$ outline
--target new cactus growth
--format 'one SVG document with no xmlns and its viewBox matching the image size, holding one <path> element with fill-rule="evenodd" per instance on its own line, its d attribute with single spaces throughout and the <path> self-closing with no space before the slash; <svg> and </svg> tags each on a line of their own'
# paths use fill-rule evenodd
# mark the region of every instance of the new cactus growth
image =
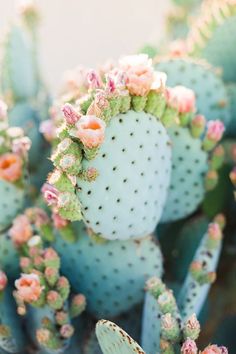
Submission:
<svg viewBox="0 0 236 354">
<path fill-rule="evenodd" d="M 48 217 L 43 210 L 36 208 L 30 208 L 17 218 L 10 232 L 20 255 L 20 265 L 22 273 L 19 279 L 15 280 L 15 288 L 14 295 L 17 305 L 17 313 L 23 316 L 27 315 L 27 328 L 32 340 L 49 353 L 63 353 L 65 348 L 69 345 L 69 341 L 74 332 L 71 322 L 71 318 L 78 316 L 85 308 L 85 299 L 83 295 L 76 295 L 69 300 L 70 290 L 69 280 L 60 274 L 60 258 L 53 248 L 44 246 L 45 241 L 52 241 L 53 230 Z"/>
</svg>

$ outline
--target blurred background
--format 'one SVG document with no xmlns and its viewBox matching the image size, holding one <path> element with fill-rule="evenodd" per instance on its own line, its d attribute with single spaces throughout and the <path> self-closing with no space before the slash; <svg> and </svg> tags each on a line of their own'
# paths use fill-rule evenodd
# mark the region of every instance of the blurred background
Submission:
<svg viewBox="0 0 236 354">
<path fill-rule="evenodd" d="M 125 0 L 114 1 L 108 0 L 102 0 L 98 1 L 92 0 L 37 0 L 42 13 L 41 38 L 42 57 L 41 59 L 44 71 L 47 75 L 46 79 L 52 90 L 55 90 L 60 82 L 62 73 L 66 70 L 80 64 L 88 66 L 93 66 L 102 62 L 108 58 L 116 58 L 123 54 L 135 53 L 145 42 L 156 43 L 161 38 L 164 31 L 164 25 L 165 15 L 169 9 L 170 5 L 170 0 Z M 0 0 L 0 20 L 1 28 L 6 27 L 10 18 L 13 16 L 16 2 L 15 0 Z"/>
</svg>

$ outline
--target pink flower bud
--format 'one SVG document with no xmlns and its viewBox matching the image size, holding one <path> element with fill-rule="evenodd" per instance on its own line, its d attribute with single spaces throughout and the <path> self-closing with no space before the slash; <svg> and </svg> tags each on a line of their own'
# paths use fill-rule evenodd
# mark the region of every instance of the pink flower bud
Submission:
<svg viewBox="0 0 236 354">
<path fill-rule="evenodd" d="M 67 103 L 62 107 L 62 111 L 66 120 L 66 122 L 70 125 L 74 125 L 80 118 L 81 117 L 80 114 L 78 114 L 71 104 Z"/>
<path fill-rule="evenodd" d="M 23 157 L 26 157 L 27 152 L 30 150 L 31 144 L 31 140 L 27 137 L 24 137 L 16 139 L 13 140 L 12 151 L 17 154 Z"/>
<path fill-rule="evenodd" d="M 194 112 L 195 110 L 195 94 L 192 90 L 187 88 L 183 86 L 177 86 L 173 88 L 168 88 L 166 91 L 166 96 L 168 105 L 171 107 L 175 109 L 180 113 L 187 113 Z"/>
<path fill-rule="evenodd" d="M 212 141 L 217 142 L 221 139 L 225 130 L 224 124 L 219 120 L 214 120 L 216 121 L 209 121 L 207 124 L 207 138 Z"/>
<path fill-rule="evenodd" d="M 58 213 L 54 212 L 53 211 L 52 217 L 54 226 L 56 229 L 60 229 L 66 227 L 68 225 L 69 221 L 61 217 Z"/>
<path fill-rule="evenodd" d="M 77 136 L 81 141 L 86 148 L 95 148 L 100 146 L 103 142 L 105 138 L 105 129 L 106 125 L 103 120 L 95 116 L 84 116 L 77 122 L 76 126 L 77 130 Z"/>
<path fill-rule="evenodd" d="M 20 260 L 20 266 L 22 270 L 23 268 L 23 270 L 28 268 L 29 266 L 30 268 L 31 263 L 30 259 L 27 257 L 21 257 Z"/>
<path fill-rule="evenodd" d="M 185 40 L 179 39 L 180 40 L 176 40 L 172 42 L 171 41 L 170 48 L 170 55 L 173 57 L 179 57 L 187 55 L 188 52 L 187 48 L 187 44 Z"/>
<path fill-rule="evenodd" d="M 115 82 L 114 78 L 110 75 L 108 75 L 110 74 L 106 75 L 106 92 L 109 94 L 111 94 L 115 92 L 116 88 Z"/>
<path fill-rule="evenodd" d="M 95 98 L 94 102 L 97 107 L 102 110 L 108 108 L 109 104 L 108 100 L 107 100 L 105 92 L 101 91 L 98 91 L 95 96 Z"/>
<path fill-rule="evenodd" d="M 69 338 L 73 335 L 74 331 L 74 330 L 73 326 L 69 324 L 66 324 L 62 326 L 60 330 L 60 333 L 63 338 Z"/>
<path fill-rule="evenodd" d="M 103 84 L 102 85 L 102 81 L 100 77 L 96 72 L 95 70 L 90 70 L 87 75 L 87 78 L 90 90 L 91 89 L 96 89 L 101 88 Z"/>
<path fill-rule="evenodd" d="M 206 120 L 204 116 L 202 115 L 197 115 L 193 118 L 192 123 L 192 125 L 199 128 L 204 127 L 206 123 Z"/>
<path fill-rule="evenodd" d="M 40 123 L 39 131 L 43 134 L 45 139 L 49 142 L 52 142 L 56 137 L 56 129 L 57 129 L 52 119 L 48 119 L 50 120 L 46 120 Z"/>
<path fill-rule="evenodd" d="M 57 205 L 59 193 L 57 189 L 51 185 L 47 183 L 45 183 L 42 188 L 41 190 L 43 194 L 43 196 L 45 200 L 49 206 L 53 205 Z"/>
<path fill-rule="evenodd" d="M 21 278 L 15 281 L 15 285 L 17 289 L 18 296 L 25 302 L 31 303 L 37 301 L 39 298 L 43 290 L 43 288 L 40 284 L 40 280 L 37 274 L 32 273 L 30 274 L 21 274 Z"/>
<path fill-rule="evenodd" d="M 222 235 L 221 229 L 218 223 L 211 223 L 210 225 L 209 223 L 208 229 L 208 233 L 209 237 L 210 237 L 215 240 L 217 240 L 221 239 Z"/>
<path fill-rule="evenodd" d="M 0 269 L 0 291 L 3 291 L 4 290 L 6 286 L 8 281 L 7 278 L 6 274 L 2 271 Z"/>
<path fill-rule="evenodd" d="M 192 341 L 194 340 L 188 338 L 183 344 L 181 348 L 181 354 L 197 354 L 198 352 L 198 351 L 195 341 Z"/>
<path fill-rule="evenodd" d="M 27 242 L 32 236 L 33 232 L 31 225 L 26 215 L 19 215 L 13 222 L 13 224 L 9 231 L 9 234 L 13 241 L 13 242 L 16 246 L 20 246 Z"/>
</svg>

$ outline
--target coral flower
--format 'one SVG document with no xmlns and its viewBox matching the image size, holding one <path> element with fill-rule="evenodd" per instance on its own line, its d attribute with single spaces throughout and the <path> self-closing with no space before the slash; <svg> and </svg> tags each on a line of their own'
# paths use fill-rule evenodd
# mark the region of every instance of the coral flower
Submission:
<svg viewBox="0 0 236 354">
<path fill-rule="evenodd" d="M 14 220 L 13 225 L 9 231 L 9 235 L 10 235 L 15 245 L 19 246 L 25 243 L 31 238 L 33 233 L 31 225 L 27 216 L 23 215 L 20 215 Z"/>
<path fill-rule="evenodd" d="M 207 125 L 207 135 L 208 139 L 212 140 L 216 142 L 218 142 L 222 137 L 225 130 L 224 124 L 219 120 L 214 120 L 216 121 L 209 121 Z"/>
<path fill-rule="evenodd" d="M 0 179 L 2 179 L 9 182 L 14 182 L 18 180 L 22 175 L 22 169 L 23 163 L 21 158 L 17 155 L 13 153 L 6 153 L 1 156 L 0 157 Z"/>
<path fill-rule="evenodd" d="M 40 284 L 40 280 L 37 274 L 21 274 L 21 278 L 15 281 L 15 284 L 19 298 L 26 302 L 30 303 L 34 302 L 38 300 L 42 292 L 43 288 Z"/>
<path fill-rule="evenodd" d="M 61 217 L 58 213 L 54 212 L 52 215 L 53 223 L 56 229 L 60 229 L 65 227 L 68 225 L 69 221 Z"/>
<path fill-rule="evenodd" d="M 7 278 L 6 274 L 2 271 L 0 269 L 0 292 L 4 290 L 6 286 L 8 281 Z"/>
<path fill-rule="evenodd" d="M 194 91 L 183 86 L 175 86 L 177 87 L 167 89 L 167 101 L 170 107 L 174 108 L 175 109 L 180 113 L 187 113 L 194 112 L 195 110 L 195 96 Z"/>
<path fill-rule="evenodd" d="M 126 74 L 127 78 L 126 85 L 131 95 L 139 96 L 143 96 L 147 95 L 151 88 L 154 79 L 153 74 L 152 61 L 148 57 L 148 56 L 144 54 L 128 56 L 121 59 L 119 63 L 120 67 Z"/>
<path fill-rule="evenodd" d="M 227 348 L 223 347 L 219 347 L 216 345 L 211 345 L 209 346 L 202 351 L 201 354 L 228 354 L 228 352 Z"/>
<path fill-rule="evenodd" d="M 88 116 L 82 116 L 80 120 L 78 121 L 76 125 L 77 131 L 77 136 L 81 141 L 86 148 L 94 148 L 98 147 L 103 143 L 105 136 L 105 125 L 104 121 L 99 118 L 95 116 L 91 116 L 87 115 Z"/>
</svg>

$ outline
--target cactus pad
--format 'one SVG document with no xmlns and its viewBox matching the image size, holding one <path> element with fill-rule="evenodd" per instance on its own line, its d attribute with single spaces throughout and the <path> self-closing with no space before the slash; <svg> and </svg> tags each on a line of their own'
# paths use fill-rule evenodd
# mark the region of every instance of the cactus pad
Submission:
<svg viewBox="0 0 236 354">
<path fill-rule="evenodd" d="M 107 130 L 105 141 L 101 148 L 98 156 L 94 160 L 84 162 L 84 168 L 94 167 L 100 172 L 95 182 L 88 182 L 77 179 L 80 190 L 78 194 L 82 205 L 82 210 L 85 222 L 96 233 L 100 234 L 109 239 L 124 239 L 141 237 L 147 235 L 153 231 L 160 218 L 166 198 L 170 175 L 170 150 L 169 139 L 163 125 L 153 116 L 149 114 L 130 111 L 125 114 L 120 114 L 112 119 Z"/>
<path fill-rule="evenodd" d="M 197 113 L 204 115 L 208 120 L 215 119 L 221 119 L 227 127 L 230 120 L 230 114 L 227 93 L 226 89 L 220 77 L 208 64 L 199 62 L 199 61 L 188 58 L 168 58 L 162 60 L 157 64 L 156 68 L 167 73 L 167 84 L 170 86 L 183 85 L 191 89 L 195 92 Z"/>
<path fill-rule="evenodd" d="M 88 310 L 98 317 L 106 316 L 110 318 L 128 310 L 134 305 L 141 302 L 144 294 L 143 290 L 145 281 L 149 276 L 162 274 L 162 257 L 158 246 L 150 236 L 140 240 L 118 241 L 107 241 L 102 243 L 98 243 L 89 238 L 85 231 L 83 224 L 79 223 L 77 227 L 78 240 L 76 244 L 63 241 L 61 237 L 57 237 L 55 247 L 62 259 L 62 267 L 63 271 L 69 279 L 72 285 L 77 291 L 81 291 L 86 297 Z"/>
<path fill-rule="evenodd" d="M 9 235 L 8 236 L 8 232 L 4 232 L 0 234 L 0 267 L 3 271 L 7 272 L 7 274 L 9 278 L 15 279 L 19 273 L 19 258 L 16 250 Z"/>
<path fill-rule="evenodd" d="M 188 129 L 184 127 L 172 127 L 167 130 L 172 140 L 173 148 L 173 159 L 172 166 L 173 170 L 172 174 L 170 187 L 166 204 L 163 211 L 162 222 L 177 220 L 191 214 L 196 209 L 203 199 L 205 194 L 204 176 L 208 170 L 207 158 L 208 157 L 206 152 L 202 150 L 201 144 L 201 140 L 197 139 L 194 139 Z"/>
<path fill-rule="evenodd" d="M 96 334 L 103 353 L 104 354 L 120 354 L 118 353 L 127 354 L 135 354 L 133 353 L 141 354 L 145 354 L 141 347 L 124 331 L 122 329 L 112 322 L 104 320 L 100 320 L 96 326 Z"/>
</svg>

